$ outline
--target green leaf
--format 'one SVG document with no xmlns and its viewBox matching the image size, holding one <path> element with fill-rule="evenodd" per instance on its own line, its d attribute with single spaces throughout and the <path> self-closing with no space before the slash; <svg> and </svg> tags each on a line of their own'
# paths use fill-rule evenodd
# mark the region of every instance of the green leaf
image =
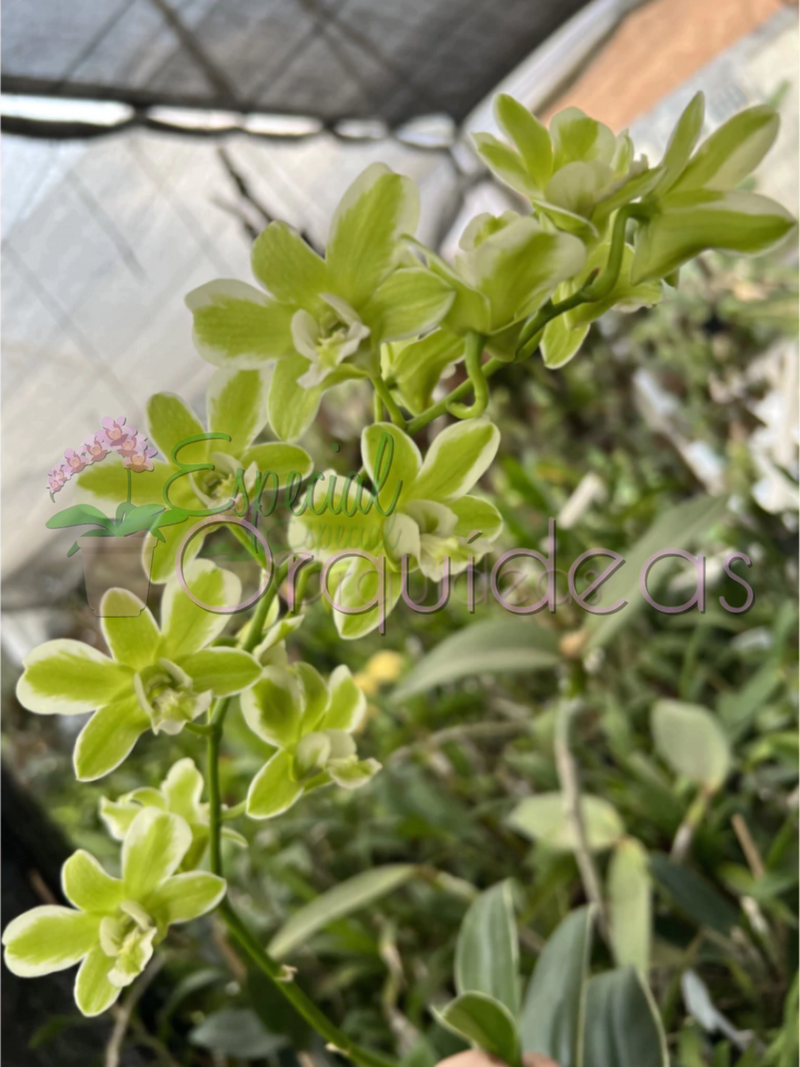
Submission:
<svg viewBox="0 0 800 1067">
<path fill-rule="evenodd" d="M 252 269 L 255 276 L 277 300 L 313 311 L 321 305 L 319 294 L 329 289 L 328 274 L 325 263 L 317 253 L 313 251 L 294 228 L 281 221 L 275 221 L 270 223 L 253 244 L 251 256 Z"/>
<path fill-rule="evenodd" d="M 461 925 L 456 946 L 455 967 L 455 984 L 459 994 L 474 992 L 485 993 L 506 1006 L 514 1018 L 519 1009 L 518 945 L 510 881 L 505 881 L 484 892 L 471 904 Z"/>
<path fill-rule="evenodd" d="M 447 313 L 454 301 L 455 293 L 446 281 L 433 272 L 422 267 L 400 269 L 391 274 L 376 290 L 363 309 L 362 319 L 370 328 L 373 341 L 391 341 L 417 337 L 436 326 Z"/>
<path fill-rule="evenodd" d="M 295 780 L 293 772 L 293 753 L 280 749 L 264 766 L 251 783 L 248 791 L 246 812 L 252 818 L 261 819 L 273 817 L 287 810 L 299 799 L 303 792 L 303 785 Z"/>
<path fill-rule="evenodd" d="M 217 637 L 226 626 L 229 616 L 226 612 L 216 613 L 208 607 L 235 607 L 241 600 L 241 581 L 233 573 L 218 567 L 209 560 L 194 560 L 182 569 L 188 589 L 206 607 L 196 603 L 184 592 L 176 577 L 167 582 L 161 606 L 161 637 L 160 656 L 172 660 L 196 652 Z"/>
<path fill-rule="evenodd" d="M 96 859 L 84 850 L 79 850 L 69 857 L 62 868 L 61 877 L 64 894 L 73 905 L 83 911 L 93 913 L 112 914 L 124 898 L 124 888 L 121 881 L 108 875 Z"/>
<path fill-rule="evenodd" d="M 189 1042 L 198 1047 L 210 1049 L 223 1056 L 247 1060 L 273 1059 L 274 1055 L 287 1043 L 285 1038 L 267 1031 L 254 1011 L 247 1009 L 226 1008 L 208 1015 L 199 1026 L 195 1027 L 189 1034 Z"/>
<path fill-rule="evenodd" d="M 392 864 L 375 868 L 356 875 L 326 891 L 293 914 L 274 935 L 268 946 L 268 953 L 279 960 L 287 957 L 299 947 L 307 944 L 314 935 L 332 923 L 369 906 L 407 882 L 416 875 L 417 869 L 413 864 Z"/>
<path fill-rule="evenodd" d="M 652 928 L 652 891 L 648 852 L 640 842 L 631 838 L 624 838 L 617 845 L 612 856 L 608 876 L 608 894 L 611 943 L 617 965 L 621 967 L 630 965 L 636 967 L 645 978 L 649 969 Z"/>
<path fill-rule="evenodd" d="M 131 508 L 114 530 L 114 536 L 121 537 L 144 530 L 158 529 L 160 523 L 160 519 L 168 514 L 166 505 L 153 503 Z M 177 516 L 173 516 L 172 521 L 180 522 L 186 517 L 180 511 Z"/>
<path fill-rule="evenodd" d="M 415 233 L 419 215 L 419 195 L 413 180 L 394 173 L 382 163 L 374 163 L 367 168 L 346 191 L 333 216 L 326 256 L 330 279 L 334 292 L 358 311 L 374 291 L 399 263 L 401 252 L 399 241 L 402 235 Z"/>
<path fill-rule="evenodd" d="M 539 842 L 556 851 L 574 851 L 578 845 L 573 827 L 566 814 L 562 795 L 556 792 L 540 794 L 526 798 L 513 810 L 508 819 L 508 825 L 530 839 Z M 580 799 L 588 846 L 591 851 L 604 851 L 616 844 L 624 834 L 624 826 L 615 808 L 603 798 L 584 794 Z"/>
<path fill-rule="evenodd" d="M 17 685 L 17 698 L 24 707 L 39 714 L 76 714 L 88 712 L 108 703 L 131 688 L 132 670 L 115 662 L 88 645 L 72 639 L 57 639 L 38 646 L 23 658 L 24 671 Z"/>
<path fill-rule="evenodd" d="M 579 1067 L 585 1011 L 585 992 L 590 953 L 594 912 L 591 907 L 584 907 L 573 912 L 562 921 L 541 953 L 527 990 L 520 1023 L 524 1053 L 539 1053 L 550 1057 L 564 1067 Z"/>
<path fill-rule="evenodd" d="M 479 621 L 446 638 L 421 660 L 394 691 L 392 701 L 400 701 L 418 692 L 482 673 L 531 672 L 539 670 L 555 670 L 562 661 L 558 649 L 558 638 L 553 631 L 545 630 L 534 622 L 502 619 Z"/>
<path fill-rule="evenodd" d="M 734 741 L 738 740 L 751 726 L 758 712 L 773 696 L 783 683 L 783 670 L 774 663 L 766 663 L 743 687 L 721 694 L 716 703 L 716 710 L 728 736 Z"/>
<path fill-rule="evenodd" d="M 724 499 L 704 496 L 668 508 L 656 521 L 647 532 L 625 555 L 626 563 L 604 583 L 600 592 L 603 606 L 615 604 L 621 598 L 628 604 L 616 613 L 605 616 L 593 616 L 587 625 L 590 635 L 585 651 L 608 645 L 621 626 L 631 622 L 646 603 L 640 592 L 640 572 L 650 557 L 666 548 L 687 550 L 694 544 L 702 543 L 725 513 L 727 504 Z M 652 572 L 648 584 L 652 595 L 655 590 L 655 579 L 658 572 Z"/>
<path fill-rule="evenodd" d="M 209 442 L 207 446 L 218 450 L 239 459 L 264 428 L 267 418 L 268 377 L 263 370 L 241 370 L 219 369 L 213 375 L 206 390 L 207 418 L 210 431 L 226 433 L 231 438 L 230 442 Z M 184 451 L 178 456 L 184 461 Z"/>
<path fill-rule="evenodd" d="M 455 500 L 467 493 L 491 465 L 500 443 L 500 433 L 496 426 L 484 417 L 457 422 L 444 430 L 435 437 L 413 486 L 407 488 L 408 495 L 403 499 L 430 500 L 445 503 Z"/>
<path fill-rule="evenodd" d="M 650 857 L 650 869 L 653 876 L 672 897 L 682 911 L 700 926 L 706 926 L 727 936 L 739 919 L 739 911 L 705 878 L 692 869 L 676 863 L 661 853 L 652 853 Z"/>
<path fill-rule="evenodd" d="M 50 529 L 59 529 L 83 525 L 98 525 L 107 530 L 112 531 L 115 525 L 114 520 L 108 517 L 95 506 L 88 504 L 78 504 L 62 510 L 51 517 L 45 525 Z"/>
<path fill-rule="evenodd" d="M 155 619 L 139 598 L 127 590 L 115 587 L 105 593 L 101 602 L 101 630 L 115 661 L 138 671 L 155 662 L 160 635 Z"/>
<path fill-rule="evenodd" d="M 157 393 L 150 397 L 147 404 L 147 416 L 150 435 L 166 460 L 171 464 L 173 447 L 184 439 L 204 433 L 204 429 L 196 415 L 179 396 L 169 393 Z M 209 442 L 201 441 L 186 446 L 179 451 L 178 457 L 181 462 L 190 463 L 204 462 L 209 452 Z M 161 499 L 160 491 L 157 499 Z M 139 479 L 133 478 L 134 483 Z M 174 472 L 174 468 L 168 468 Z"/>
<path fill-rule="evenodd" d="M 129 693 L 98 709 L 80 733 L 76 743 L 73 758 L 75 772 L 79 781 L 92 781 L 104 776 L 119 765 L 128 755 L 138 739 L 151 725 L 149 717 L 142 709 L 135 694 Z"/>
<path fill-rule="evenodd" d="M 122 846 L 122 878 L 127 896 L 134 901 L 144 901 L 167 879 L 174 875 L 192 843 L 192 835 L 188 824 L 179 816 L 147 806 L 133 820 Z"/>
<path fill-rule="evenodd" d="M 784 238 L 795 225 L 795 220 L 786 209 L 775 201 L 754 192 L 693 191 L 672 193 L 661 203 L 662 211 L 638 229 L 635 240 L 635 252 L 631 275 L 632 284 L 667 275 L 705 250 L 712 249 L 746 255 L 754 255 L 766 252 Z"/>
<path fill-rule="evenodd" d="M 122 991 L 121 987 L 110 982 L 109 975 L 116 965 L 116 959 L 107 955 L 99 945 L 90 951 L 79 968 L 75 985 L 75 998 L 77 1006 L 84 1016 L 93 1017 L 105 1011 L 115 1003 Z"/>
<path fill-rule="evenodd" d="M 261 666 L 252 655 L 242 650 L 227 648 L 208 648 L 179 659 L 178 664 L 192 679 L 195 692 L 204 692 L 211 688 L 215 696 L 227 696 L 244 691 L 254 684 L 261 674 Z"/>
<path fill-rule="evenodd" d="M 217 906 L 226 893 L 226 880 L 211 873 L 193 871 L 170 876 L 147 897 L 147 909 L 160 926 L 164 927 L 192 920 L 210 911 Z"/>
<path fill-rule="evenodd" d="M 275 302 L 259 290 L 245 283 L 231 280 L 218 280 L 206 284 L 190 292 L 184 300 L 193 315 L 194 323 L 193 337 L 196 349 L 203 359 L 216 366 L 258 371 L 267 361 L 291 356 L 294 351 L 291 334 L 291 320 L 295 310 L 293 306 Z"/>
<path fill-rule="evenodd" d="M 659 1017 L 650 995 L 634 968 L 625 968 L 594 977 L 588 982 L 583 1067 L 669 1067 L 670 1062 L 665 1038 Z"/>
<path fill-rule="evenodd" d="M 503 132 L 514 142 L 524 161 L 527 170 L 536 186 L 542 189 L 552 174 L 553 162 L 553 151 L 549 133 L 542 123 L 531 114 L 526 107 L 507 94 L 498 94 L 495 99 L 494 106 L 495 117 Z"/>
<path fill-rule="evenodd" d="M 483 993 L 466 993 L 459 996 L 439 1012 L 434 1012 L 439 1022 L 445 1027 L 511 1067 L 519 1067 L 519 1041 L 515 1022 L 513 1017 L 504 1005 Z"/>
<path fill-rule="evenodd" d="M 673 700 L 660 700 L 652 707 L 651 726 L 656 749 L 673 771 L 710 790 L 716 791 L 724 782 L 730 770 L 731 762 L 730 743 L 716 717 L 707 709 L 701 706 Z"/>
<path fill-rule="evenodd" d="M 6 927 L 1 940 L 5 948 L 5 963 L 11 972 L 21 977 L 35 977 L 67 969 L 83 958 L 96 942 L 99 918 L 70 908 L 54 905 L 44 905 L 26 912 L 11 921 Z"/>
<path fill-rule="evenodd" d="M 775 109 L 767 105 L 759 105 L 739 112 L 720 127 L 701 145 L 696 154 L 673 187 L 673 192 L 701 188 L 720 190 L 733 189 L 755 169 L 772 146 L 777 136 L 780 123 L 779 117 Z"/>
</svg>

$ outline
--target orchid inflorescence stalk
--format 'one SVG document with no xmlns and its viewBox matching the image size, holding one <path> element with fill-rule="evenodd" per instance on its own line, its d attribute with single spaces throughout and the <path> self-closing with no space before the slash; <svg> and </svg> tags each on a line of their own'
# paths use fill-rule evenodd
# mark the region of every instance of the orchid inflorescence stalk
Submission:
<svg viewBox="0 0 800 1067">
<path fill-rule="evenodd" d="M 773 144 L 779 120 L 771 107 L 750 107 L 697 146 L 704 120 L 702 94 L 682 114 L 659 165 L 635 156 L 632 140 L 570 107 L 545 126 L 509 96 L 498 97 L 495 115 L 508 141 L 478 136 L 475 148 L 496 177 L 519 195 L 521 211 L 479 215 L 466 226 L 453 264 L 416 240 L 419 198 L 413 181 L 374 163 L 349 187 L 334 214 L 324 258 L 283 222 L 271 222 L 252 247 L 252 269 L 259 287 L 230 278 L 209 282 L 187 296 L 198 354 L 217 368 L 206 391 L 207 425 L 177 396 L 159 392 L 148 403 L 149 435 L 169 462 L 153 462 L 155 449 L 123 419 L 111 420 L 49 475 L 53 494 L 77 473 L 81 487 L 103 498 L 124 492 L 124 482 L 95 467 L 113 450 L 128 471 L 150 471 L 151 501 L 164 499 L 181 519 L 161 532 L 151 577 L 164 585 L 160 621 L 123 589 L 108 591 L 102 627 L 109 655 L 77 640 L 49 641 L 26 656 L 17 696 L 35 714 L 92 714 L 76 741 L 75 770 L 79 780 L 94 781 L 122 764 L 142 734 L 191 734 L 207 744 L 206 787 L 192 760 L 175 764 L 158 789 L 144 788 L 103 803 L 102 817 L 122 844 L 122 879 L 111 879 L 88 854 L 78 853 L 64 866 L 64 894 L 74 907 L 42 906 L 13 921 L 5 930 L 6 963 L 18 975 L 44 974 L 80 963 L 75 1000 L 86 1015 L 104 1010 L 145 965 L 170 926 L 217 907 L 242 953 L 267 976 L 328 1044 L 364 1067 L 383 1067 L 388 1061 L 354 1043 L 303 994 L 295 977 L 268 954 L 234 909 L 235 894 L 223 879 L 222 835 L 245 841 L 224 825 L 219 763 L 228 711 L 236 700 L 253 735 L 273 750 L 229 816 L 274 819 L 318 787 L 363 788 L 380 769 L 352 737 L 364 715 L 364 696 L 344 665 L 325 678 L 311 664 L 292 661 L 286 646 L 303 618 L 296 610 L 281 612 L 277 593 L 288 567 L 278 568 L 249 618 L 226 637 L 222 632 L 241 598 L 240 578 L 199 556 L 208 529 L 201 517 L 230 518 L 246 496 L 251 519 L 270 480 L 286 487 L 291 547 L 308 552 L 318 572 L 336 546 L 371 546 L 330 568 L 340 637 L 351 640 L 377 629 L 375 558 L 385 567 L 385 610 L 397 606 L 406 569 L 437 581 L 485 555 L 504 529 L 498 508 L 472 491 L 495 459 L 502 435 L 491 419 L 489 379 L 504 366 L 540 352 L 547 367 L 558 368 L 577 355 L 592 323 L 611 308 L 628 311 L 660 302 L 686 262 L 708 248 L 753 255 L 774 247 L 795 224 L 788 212 L 762 195 L 737 189 Z M 314 474 L 296 508 L 314 463 L 296 441 L 311 425 L 326 394 L 346 381 L 373 391 L 374 421 L 361 432 L 361 456 L 374 493 L 365 503 L 361 477 Z M 441 415 L 455 419 L 422 449 L 414 437 Z M 444 396 L 439 380 L 463 359 L 468 378 Z M 258 442 L 268 423 L 278 441 Z M 199 871 L 207 850 L 210 873 Z"/>
</svg>

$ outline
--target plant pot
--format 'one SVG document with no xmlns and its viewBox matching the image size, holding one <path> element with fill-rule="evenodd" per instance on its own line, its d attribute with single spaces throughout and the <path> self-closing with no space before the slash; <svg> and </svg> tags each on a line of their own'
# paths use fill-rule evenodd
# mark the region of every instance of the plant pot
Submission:
<svg viewBox="0 0 800 1067">
<path fill-rule="evenodd" d="M 91 609 L 96 616 L 102 616 L 101 602 L 104 595 L 110 588 L 123 588 L 138 597 L 144 606 L 147 600 L 153 556 L 156 540 L 148 531 L 138 531 L 123 537 L 100 537 L 82 536 L 77 539 L 83 560 L 87 600 Z M 129 614 L 133 616 L 141 614 L 142 608 Z"/>
</svg>

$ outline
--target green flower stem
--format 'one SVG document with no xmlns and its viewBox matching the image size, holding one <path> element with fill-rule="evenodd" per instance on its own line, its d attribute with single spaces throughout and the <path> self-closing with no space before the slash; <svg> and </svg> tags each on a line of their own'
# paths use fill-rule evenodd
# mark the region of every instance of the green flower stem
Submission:
<svg viewBox="0 0 800 1067">
<path fill-rule="evenodd" d="M 236 940 L 255 965 L 273 982 L 275 986 L 300 1014 L 330 1046 L 361 1067 L 395 1067 L 394 1061 L 362 1048 L 341 1031 L 302 991 L 295 983 L 291 972 L 266 952 L 226 898 L 220 905 L 218 910 Z"/>
<path fill-rule="evenodd" d="M 604 270 L 589 286 L 584 292 L 585 300 L 592 302 L 604 299 L 609 296 L 617 283 L 622 265 L 625 246 L 626 229 L 628 220 L 638 214 L 639 205 L 627 205 L 618 211 L 614 221 L 610 249 Z"/>
<path fill-rule="evenodd" d="M 482 357 L 485 338 L 481 335 L 473 332 L 467 335 L 465 342 L 465 361 L 469 379 L 474 391 L 474 401 L 472 405 L 467 405 L 456 402 L 450 402 L 447 409 L 449 413 L 460 419 L 477 418 L 485 412 L 489 401 L 489 391 L 483 370 Z"/>
<path fill-rule="evenodd" d="M 132 471 L 129 467 L 126 468 L 127 478 L 127 502 L 129 505 L 132 501 Z"/>
<path fill-rule="evenodd" d="M 551 320 L 572 309 L 588 301 L 587 294 L 596 276 L 593 272 L 585 284 L 572 295 L 557 303 L 550 301 L 543 305 L 535 315 L 528 319 L 520 334 L 520 338 L 514 362 L 520 362 L 530 357 L 539 346 L 543 329 Z"/>
<path fill-rule="evenodd" d="M 220 746 L 224 720 L 231 698 L 224 698 L 216 701 L 209 713 L 209 725 L 207 755 L 207 782 L 209 798 L 209 860 L 212 873 L 222 876 L 221 836 L 222 822 L 222 806 L 219 776 L 219 766 Z"/>
<path fill-rule="evenodd" d="M 521 332 L 515 362 L 527 359 L 538 347 L 540 333 L 551 320 L 584 303 L 601 301 L 610 295 L 618 281 L 623 261 L 627 223 L 630 218 L 646 217 L 648 212 L 641 204 L 630 204 L 620 209 L 615 217 L 609 253 L 605 268 L 599 275 L 593 272 L 582 286 L 572 295 L 557 303 L 549 301 L 533 316 L 527 320 Z"/>
<path fill-rule="evenodd" d="M 218 911 L 242 950 L 321 1037 L 342 1054 L 361 1067 L 395 1067 L 393 1061 L 358 1046 L 331 1021 L 303 992 L 295 983 L 292 972 L 269 955 L 226 898 L 219 906 Z M 209 723 L 198 730 L 208 737 L 207 760 L 207 779 L 209 802 L 209 840 L 210 866 L 213 873 L 222 876 L 221 832 L 223 821 L 235 817 L 244 811 L 244 803 L 223 812 L 219 775 L 219 762 L 224 723 L 232 698 L 218 699 L 209 711 Z M 261 641 L 269 608 L 288 572 L 288 562 L 276 570 L 269 588 L 259 602 L 241 645 L 244 650 L 252 652 Z"/>
<path fill-rule="evenodd" d="M 406 426 L 406 422 L 386 383 L 382 377 L 378 374 L 371 378 L 372 383 L 376 394 L 380 399 L 388 412 L 392 423 L 400 428 L 405 430 Z"/>
<path fill-rule="evenodd" d="M 448 413 L 448 405 L 455 401 L 465 398 L 473 387 L 471 380 L 466 380 L 454 389 L 444 398 L 411 420 L 406 427 L 406 433 L 413 435 L 440 416 Z M 483 377 L 488 379 L 502 367 L 507 365 L 507 361 L 501 360 L 493 357 L 482 367 Z"/>
<path fill-rule="evenodd" d="M 237 818 L 246 812 L 246 801 L 243 801 L 232 807 L 224 809 L 221 816 L 223 821 L 228 821 Z"/>
<path fill-rule="evenodd" d="M 218 699 L 208 711 L 208 724 L 202 729 L 208 740 L 209 840 L 210 863 L 212 872 L 221 876 L 222 870 L 221 848 L 222 806 L 219 778 L 219 756 L 224 722 L 231 703 L 231 697 Z M 261 641 L 265 623 L 271 604 L 288 572 L 288 562 L 274 572 L 269 587 L 259 602 L 242 645 L 244 651 L 252 652 Z"/>
</svg>

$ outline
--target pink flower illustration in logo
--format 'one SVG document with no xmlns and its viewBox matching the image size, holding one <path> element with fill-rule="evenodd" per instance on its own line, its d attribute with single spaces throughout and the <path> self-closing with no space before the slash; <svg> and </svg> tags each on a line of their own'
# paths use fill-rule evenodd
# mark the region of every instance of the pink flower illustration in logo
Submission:
<svg viewBox="0 0 800 1067">
<path fill-rule="evenodd" d="M 138 451 L 141 451 L 140 442 L 142 440 L 146 441 L 142 434 L 134 437 L 128 437 L 113 445 L 113 450 L 123 457 L 129 457 Z"/>
<path fill-rule="evenodd" d="M 47 487 L 51 494 L 58 492 L 66 483 L 69 479 L 70 475 L 63 465 L 53 468 L 48 474 L 48 485 Z"/>
<path fill-rule="evenodd" d="M 110 447 L 115 448 L 121 446 L 123 442 L 136 437 L 137 432 L 135 428 L 125 425 L 126 420 L 124 416 L 115 420 L 111 417 L 107 417 L 103 419 L 103 433 Z"/>
<path fill-rule="evenodd" d="M 125 417 L 113 418 L 107 417 L 102 420 L 102 427 L 93 434 L 86 437 L 79 451 L 67 448 L 64 461 L 54 467 L 48 474 L 47 488 L 52 495 L 59 491 L 73 475 L 79 474 L 89 466 L 99 462 L 114 454 L 120 456 L 127 471 L 129 485 L 128 504 L 131 496 L 130 483 L 131 474 L 155 470 L 152 460 L 158 450 L 152 446 L 146 435 L 137 433 L 135 428 L 126 424 Z"/>
<path fill-rule="evenodd" d="M 148 439 L 143 435 L 138 435 L 135 440 L 135 448 L 132 452 L 119 450 L 123 458 L 123 466 L 137 474 L 155 469 L 151 458 L 157 454 L 157 450 L 149 445 Z"/>
<path fill-rule="evenodd" d="M 109 453 L 109 449 L 106 440 L 105 435 L 103 431 L 99 431 L 97 434 L 88 436 L 84 442 L 84 447 L 82 453 L 88 463 L 101 462 Z"/>
<path fill-rule="evenodd" d="M 67 467 L 69 468 L 70 474 L 77 474 L 84 470 L 87 465 L 86 457 L 79 454 L 73 449 L 68 449 L 64 452 Z"/>
</svg>

